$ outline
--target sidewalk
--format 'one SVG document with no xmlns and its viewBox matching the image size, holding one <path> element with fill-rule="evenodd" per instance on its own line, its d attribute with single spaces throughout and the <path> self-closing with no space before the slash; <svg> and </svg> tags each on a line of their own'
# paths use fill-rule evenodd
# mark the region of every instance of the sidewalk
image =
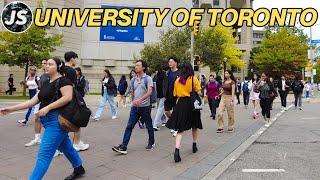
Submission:
<svg viewBox="0 0 320 180">
<path fill-rule="evenodd" d="M 156 133 L 156 148 L 152 151 L 146 151 L 144 148 L 147 142 L 147 133 L 145 129 L 141 130 L 138 126 L 134 129 L 130 143 L 128 147 L 128 155 L 118 155 L 111 150 L 111 147 L 120 143 L 122 139 L 124 131 L 128 118 L 129 108 L 119 108 L 119 119 L 115 120 L 111 120 L 111 114 L 109 109 L 104 112 L 103 117 L 100 122 L 90 122 L 89 126 L 82 131 L 83 142 L 90 144 L 90 150 L 81 153 L 87 173 L 83 179 L 166 179 L 196 179 L 204 175 L 213 167 L 200 167 L 196 164 L 206 158 L 217 163 L 224 159 L 228 154 L 250 135 L 251 132 L 263 125 L 263 119 L 254 120 L 251 118 L 252 108 L 246 109 L 241 105 L 236 105 L 236 129 L 235 133 L 229 134 L 228 133 L 218 134 L 215 132 L 217 128 L 217 121 L 213 121 L 209 116 L 207 104 L 205 108 L 202 112 L 202 120 L 204 129 L 200 131 L 198 144 L 199 152 L 195 154 L 192 153 L 192 139 L 190 130 L 184 134 L 181 150 L 182 163 L 177 164 L 173 162 L 174 140 L 167 128 L 163 128 Z M 0 117 L 0 132 L 2 132 L 0 150 L 0 180 L 3 177 L 21 179 L 27 179 L 32 169 L 38 147 L 26 148 L 22 146 L 33 137 L 33 121 L 25 127 L 17 126 L 16 120 L 23 118 L 24 113 Z M 73 171 L 64 156 L 55 158 L 45 178 L 51 180 L 62 179 Z M 95 112 L 100 96 L 89 96 L 85 98 L 94 112 Z M 279 103 L 275 103 L 273 114 L 280 111 Z M 151 114 L 155 115 L 155 109 Z"/>
</svg>

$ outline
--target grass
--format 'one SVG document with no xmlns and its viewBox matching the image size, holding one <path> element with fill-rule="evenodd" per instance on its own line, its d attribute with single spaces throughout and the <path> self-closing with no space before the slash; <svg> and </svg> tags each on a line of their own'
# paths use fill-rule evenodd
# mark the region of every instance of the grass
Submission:
<svg viewBox="0 0 320 180">
<path fill-rule="evenodd" d="M 27 96 L 12 96 L 0 95 L 0 101 L 1 99 L 8 100 L 27 100 L 30 98 Z"/>
</svg>

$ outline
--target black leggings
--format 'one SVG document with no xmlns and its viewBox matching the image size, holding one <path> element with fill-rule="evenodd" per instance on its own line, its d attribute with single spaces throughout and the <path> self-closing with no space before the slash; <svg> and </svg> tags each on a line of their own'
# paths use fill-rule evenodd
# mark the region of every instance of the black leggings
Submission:
<svg viewBox="0 0 320 180">
<path fill-rule="evenodd" d="M 262 111 L 262 116 L 268 118 L 270 118 L 271 100 L 271 98 L 260 98 L 260 104 Z"/>
</svg>

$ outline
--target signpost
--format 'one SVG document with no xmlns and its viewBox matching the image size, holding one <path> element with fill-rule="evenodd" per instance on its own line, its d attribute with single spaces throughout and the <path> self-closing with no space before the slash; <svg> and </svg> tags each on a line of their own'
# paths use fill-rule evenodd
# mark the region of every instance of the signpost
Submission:
<svg viewBox="0 0 320 180">
<path fill-rule="evenodd" d="M 311 44 L 320 44 L 320 40 L 311 40 Z"/>
</svg>

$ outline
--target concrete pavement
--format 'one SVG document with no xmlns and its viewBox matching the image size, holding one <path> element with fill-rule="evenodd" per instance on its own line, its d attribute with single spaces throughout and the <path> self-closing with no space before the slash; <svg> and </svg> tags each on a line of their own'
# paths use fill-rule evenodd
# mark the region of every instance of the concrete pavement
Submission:
<svg viewBox="0 0 320 180">
<path fill-rule="evenodd" d="M 221 161 L 247 138 L 258 128 L 263 125 L 262 119 L 254 120 L 251 118 L 252 108 L 244 109 L 242 105 L 236 106 L 236 132 L 232 134 L 216 134 L 217 122 L 210 119 L 207 106 L 202 112 L 204 130 L 200 131 L 200 136 L 198 144 L 199 148 L 199 153 L 193 154 L 191 149 L 192 143 L 191 132 L 186 132 L 183 141 L 181 150 L 182 158 L 182 162 L 178 164 L 173 162 L 174 139 L 167 128 L 163 128 L 158 132 L 156 132 L 156 147 L 153 151 L 147 152 L 144 148 L 147 142 L 147 132 L 138 128 L 134 129 L 132 137 L 128 149 L 128 155 L 124 156 L 119 156 L 112 151 L 111 147 L 121 142 L 128 117 L 129 108 L 119 108 L 119 119 L 115 120 L 111 120 L 111 114 L 108 108 L 104 114 L 101 122 L 91 122 L 87 128 L 83 129 L 82 138 L 85 142 L 90 144 L 90 150 L 81 153 L 87 173 L 83 179 L 199 179 L 208 173 L 215 165 Z M 1 134 L 0 139 L 0 179 L 26 179 L 32 170 L 37 150 L 38 147 L 25 148 L 23 145 L 33 138 L 33 124 L 32 120 L 26 127 L 21 127 L 15 122 L 23 117 L 23 112 L 0 118 L 0 130 Z M 62 179 L 69 174 L 72 170 L 64 155 L 54 159 L 48 172 L 45 179 Z M 88 102 L 94 112 L 96 107 L 90 105 L 97 105 L 100 96 L 89 97 Z M 212 166 L 201 166 L 201 161 L 209 161 Z M 274 112 L 280 111 L 280 107 L 279 103 L 275 103 Z M 1 102 L 1 106 L 6 106 L 5 102 Z M 152 112 L 154 117 L 155 111 Z"/>
</svg>

